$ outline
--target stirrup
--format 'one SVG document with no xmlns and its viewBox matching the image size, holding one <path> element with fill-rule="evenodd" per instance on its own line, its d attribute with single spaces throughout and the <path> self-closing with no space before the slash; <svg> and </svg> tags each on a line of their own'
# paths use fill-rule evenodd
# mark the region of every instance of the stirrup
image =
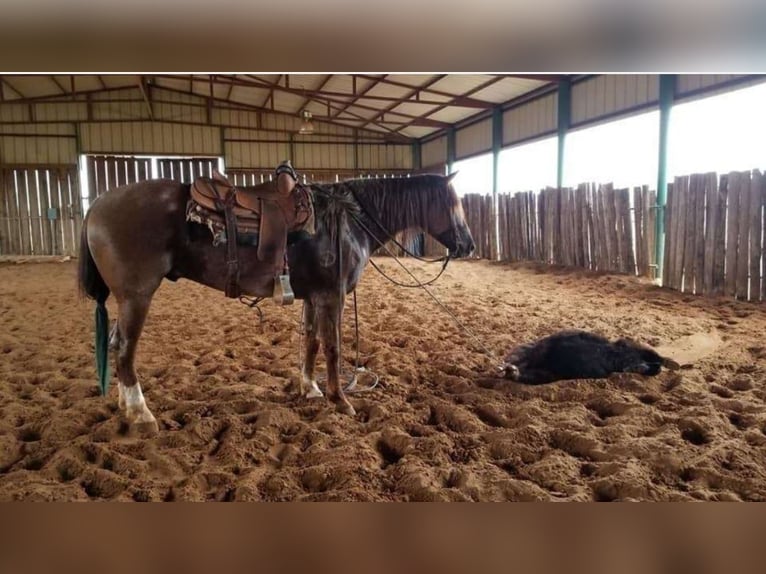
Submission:
<svg viewBox="0 0 766 574">
<path fill-rule="evenodd" d="M 290 284 L 290 278 L 289 274 L 281 274 L 275 277 L 274 283 L 273 298 L 276 304 L 281 305 L 289 305 L 293 303 L 295 299 L 295 296 Z"/>
</svg>

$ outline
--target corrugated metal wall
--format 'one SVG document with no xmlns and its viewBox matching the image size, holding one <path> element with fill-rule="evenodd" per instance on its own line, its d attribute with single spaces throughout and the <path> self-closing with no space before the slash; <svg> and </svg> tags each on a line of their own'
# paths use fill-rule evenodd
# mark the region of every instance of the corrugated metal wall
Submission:
<svg viewBox="0 0 766 574">
<path fill-rule="evenodd" d="M 194 125 L 159 122 L 106 122 L 102 123 L 81 123 L 81 144 L 83 153 L 111 153 L 169 155 L 187 154 L 204 155 L 220 155 L 221 151 L 220 128 Z"/>
<path fill-rule="evenodd" d="M 600 75 L 573 83 L 571 95 L 571 123 L 574 128 L 650 109 L 657 105 L 659 94 L 659 75 Z M 556 133 L 558 118 L 558 94 L 554 92 L 539 97 L 503 111 L 503 127 L 502 146 L 509 146 Z M 694 96 L 698 97 L 725 90 L 762 82 L 763 78 L 758 77 L 747 79 L 743 76 L 729 75 L 679 75 L 675 97 L 679 100 Z M 456 129 L 456 159 L 491 151 L 492 145 L 491 118 Z M 423 143 L 421 147 L 422 166 L 441 165 L 447 163 L 447 137 L 442 135 Z"/>
<path fill-rule="evenodd" d="M 696 97 L 705 97 L 715 93 L 720 93 L 728 90 L 741 88 L 759 83 L 763 83 L 764 79 L 761 77 L 750 77 L 742 75 L 708 74 L 709 75 L 690 74 L 678 76 L 676 88 L 676 100 L 688 99 Z"/>
<path fill-rule="evenodd" d="M 447 140 L 446 136 L 442 136 L 421 144 L 421 164 L 424 169 L 431 166 L 442 165 L 447 162 Z"/>
<path fill-rule="evenodd" d="M 225 151 L 224 156 L 225 166 L 235 168 L 263 168 L 269 166 L 274 167 L 286 158 L 290 158 L 290 147 L 289 142 L 279 142 L 273 141 L 269 143 L 239 142 L 232 142 L 226 141 L 224 144 Z M 301 165 L 296 161 L 294 166 L 298 167 Z"/>
<path fill-rule="evenodd" d="M 470 125 L 456 131 L 455 146 L 456 159 L 460 159 L 492 150 L 492 118 L 487 119 Z"/>
<path fill-rule="evenodd" d="M 294 143 L 294 164 L 304 169 L 327 169 L 334 168 L 352 170 L 354 169 L 354 146 L 350 144 L 331 143 L 323 144 Z"/>
<path fill-rule="evenodd" d="M 369 133 L 355 134 L 353 129 L 316 122 L 316 134 L 308 138 L 295 135 L 291 146 L 288 132 L 297 130 L 299 118 L 247 110 L 208 108 L 205 98 L 160 88 L 151 88 L 151 115 L 140 89 L 130 87 L 54 103 L 0 104 L 0 165 L 45 164 L 76 165 L 78 153 L 190 155 L 223 155 L 226 165 L 235 168 L 270 169 L 285 157 L 291 157 L 296 165 L 310 169 L 367 170 L 396 170 L 413 169 L 411 146 L 368 142 L 353 145 L 354 137 L 373 139 L 381 136 Z M 652 108 L 658 104 L 659 76 L 627 74 L 595 76 L 575 83 L 572 88 L 571 124 L 576 127 Z M 503 111 L 503 145 L 507 146 L 555 133 L 557 120 L 557 94 L 552 93 Z M 729 75 L 697 75 L 678 76 L 676 98 L 681 100 L 762 82 L 764 78 Z M 455 152 L 458 159 L 486 152 L 492 148 L 491 118 L 456 129 Z M 447 160 L 447 138 L 443 135 L 421 144 L 421 163 L 424 168 L 445 164 Z"/>
<path fill-rule="evenodd" d="M 288 157 L 300 169 L 323 169 L 343 171 L 364 170 L 407 170 L 412 168 L 412 153 L 410 144 L 398 145 L 383 143 L 381 134 L 361 131 L 357 134 L 353 129 L 316 122 L 313 136 L 295 136 L 291 147 L 289 132 L 297 132 L 300 120 L 296 117 L 238 109 L 209 108 L 205 98 L 160 88 L 151 88 L 151 110 L 144 99 L 140 89 L 136 87 L 78 96 L 72 101 L 26 104 L 0 103 L 0 165 L 33 164 L 78 164 L 78 153 L 107 154 L 223 156 L 227 167 L 270 169 Z M 355 147 L 354 140 L 358 138 L 364 141 Z"/>
<path fill-rule="evenodd" d="M 571 116 L 571 122 L 573 126 L 595 121 L 601 118 L 609 117 L 643 108 L 647 108 L 657 104 L 659 96 L 659 75 L 641 75 L 629 74 L 627 75 L 601 75 L 573 84 L 571 94 L 572 101 Z"/>
<path fill-rule="evenodd" d="M 557 128 L 558 114 L 557 108 L 558 102 L 558 95 L 553 93 L 506 111 L 503 115 L 503 145 L 508 145 L 555 132 Z"/>
<path fill-rule="evenodd" d="M 412 169 L 412 149 L 410 145 L 398 145 L 388 144 L 384 145 L 366 144 L 360 144 L 358 147 L 358 168 L 361 170 L 385 170 L 389 169 L 400 170 Z"/>
<path fill-rule="evenodd" d="M 15 134 L 13 135 L 0 135 L 0 165 L 73 165 L 77 163 L 76 130 L 74 124 L 33 124 L 31 125 L 20 125 L 6 126 L 0 129 L 0 134 Z"/>
</svg>

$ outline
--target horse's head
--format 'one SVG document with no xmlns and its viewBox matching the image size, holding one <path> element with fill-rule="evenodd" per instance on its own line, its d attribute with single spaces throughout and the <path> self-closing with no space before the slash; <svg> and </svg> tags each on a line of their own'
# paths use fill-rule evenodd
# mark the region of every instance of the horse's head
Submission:
<svg viewBox="0 0 766 574">
<path fill-rule="evenodd" d="M 657 375 L 662 367 L 673 370 L 680 368 L 679 364 L 671 359 L 659 355 L 654 349 L 640 344 L 630 339 L 623 338 L 616 341 L 613 346 L 614 352 L 615 368 L 624 372 L 633 372 L 645 375 L 652 376 Z"/>
<path fill-rule="evenodd" d="M 456 172 L 442 178 L 443 186 L 442 192 L 444 200 L 440 205 L 431 205 L 428 232 L 443 245 L 448 248 L 450 257 L 463 257 L 471 255 L 475 248 L 473 237 L 467 224 L 461 202 L 452 184 Z"/>
</svg>

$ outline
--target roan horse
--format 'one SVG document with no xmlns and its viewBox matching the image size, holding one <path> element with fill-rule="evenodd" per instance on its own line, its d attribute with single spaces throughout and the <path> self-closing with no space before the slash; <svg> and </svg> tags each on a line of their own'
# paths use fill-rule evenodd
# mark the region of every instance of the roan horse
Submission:
<svg viewBox="0 0 766 574">
<path fill-rule="evenodd" d="M 91 205 L 84 222 L 81 239 L 79 282 L 82 292 L 96 301 L 96 352 L 101 378 L 108 378 L 107 333 L 108 319 L 104 303 L 111 292 L 118 301 L 118 318 L 108 343 L 115 356 L 120 408 L 125 410 L 128 421 L 141 432 L 157 432 L 157 421 L 146 405 L 134 367 L 135 352 L 153 296 L 163 279 L 187 279 L 223 291 L 227 280 L 226 245 L 213 245 L 211 231 L 205 226 L 187 221 L 186 209 L 190 196 L 190 185 L 170 180 L 150 180 L 109 190 Z M 327 364 L 327 395 L 338 411 L 351 415 L 356 414 L 339 383 L 341 326 L 345 296 L 354 290 L 372 253 L 398 232 L 421 228 L 447 248 L 451 257 L 469 256 L 475 245 L 450 176 L 422 175 L 401 178 L 351 180 L 333 184 L 312 184 L 308 186 L 314 203 L 315 232 L 294 237 L 287 247 L 291 286 L 296 298 L 304 300 L 304 329 L 300 395 L 310 398 L 323 396 L 313 376 L 320 334 Z M 258 260 L 256 247 L 241 245 L 239 249 L 240 268 L 239 283 L 243 293 L 257 297 L 271 297 L 274 284 L 273 270 Z"/>
</svg>

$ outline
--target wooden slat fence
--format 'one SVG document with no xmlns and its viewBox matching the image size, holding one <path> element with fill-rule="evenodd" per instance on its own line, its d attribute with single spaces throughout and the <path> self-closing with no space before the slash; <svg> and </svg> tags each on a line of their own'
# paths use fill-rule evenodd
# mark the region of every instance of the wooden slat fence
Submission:
<svg viewBox="0 0 766 574">
<path fill-rule="evenodd" d="M 218 159 L 209 157 L 199 158 L 192 158 L 162 158 L 158 160 L 159 177 L 173 179 L 185 183 L 192 183 L 197 177 L 210 177 L 213 171 L 218 165 Z"/>
<path fill-rule="evenodd" d="M 468 194 L 462 197 L 462 203 L 466 221 L 472 233 L 476 247 L 473 257 L 491 259 L 496 259 L 497 247 L 495 243 L 495 222 L 492 195 Z"/>
<path fill-rule="evenodd" d="M 89 182 L 89 199 L 91 203 L 100 195 L 115 187 L 146 180 L 151 178 L 151 160 L 147 158 L 140 158 L 125 156 L 103 156 L 94 155 L 87 156 L 86 165 Z"/>
<path fill-rule="evenodd" d="M 656 192 L 645 186 L 629 189 L 615 189 L 610 185 L 583 184 L 573 189 L 548 188 L 536 193 L 499 194 L 497 207 L 499 230 L 497 252 L 499 259 L 509 261 L 539 261 L 549 264 L 581 267 L 592 270 L 654 276 L 657 225 Z M 748 172 L 734 172 L 724 175 L 709 173 L 678 177 L 669 185 L 665 213 L 665 241 L 663 285 L 686 293 L 724 295 L 751 301 L 766 300 L 766 177 L 759 170 Z M 494 259 L 495 253 L 487 247 L 487 234 L 491 224 L 477 205 L 491 206 L 491 196 L 466 196 L 464 200 L 469 225 L 477 241 L 477 256 Z"/>
<path fill-rule="evenodd" d="M 719 177 L 714 173 L 677 177 L 669 188 L 666 215 L 665 269 L 663 275 L 663 285 L 686 293 L 724 295 L 751 301 L 766 300 L 766 244 L 763 237 L 766 213 L 766 179 L 759 170 L 740 172 L 733 172 Z"/>
<path fill-rule="evenodd" d="M 83 217 L 77 165 L 53 165 L 55 166 L 0 167 L 0 255 L 76 255 L 79 247 L 79 238 Z"/>
<path fill-rule="evenodd" d="M 614 190 L 611 185 L 582 184 L 576 188 L 547 188 L 536 194 L 531 192 L 498 195 L 499 236 L 498 241 L 498 258 L 509 261 L 540 261 L 548 264 L 583 267 L 587 269 L 649 275 L 654 261 L 654 236 L 655 214 L 654 206 L 655 194 L 645 187 L 634 189 L 632 195 L 628 189 Z M 631 197 L 639 209 L 631 208 Z"/>
</svg>

